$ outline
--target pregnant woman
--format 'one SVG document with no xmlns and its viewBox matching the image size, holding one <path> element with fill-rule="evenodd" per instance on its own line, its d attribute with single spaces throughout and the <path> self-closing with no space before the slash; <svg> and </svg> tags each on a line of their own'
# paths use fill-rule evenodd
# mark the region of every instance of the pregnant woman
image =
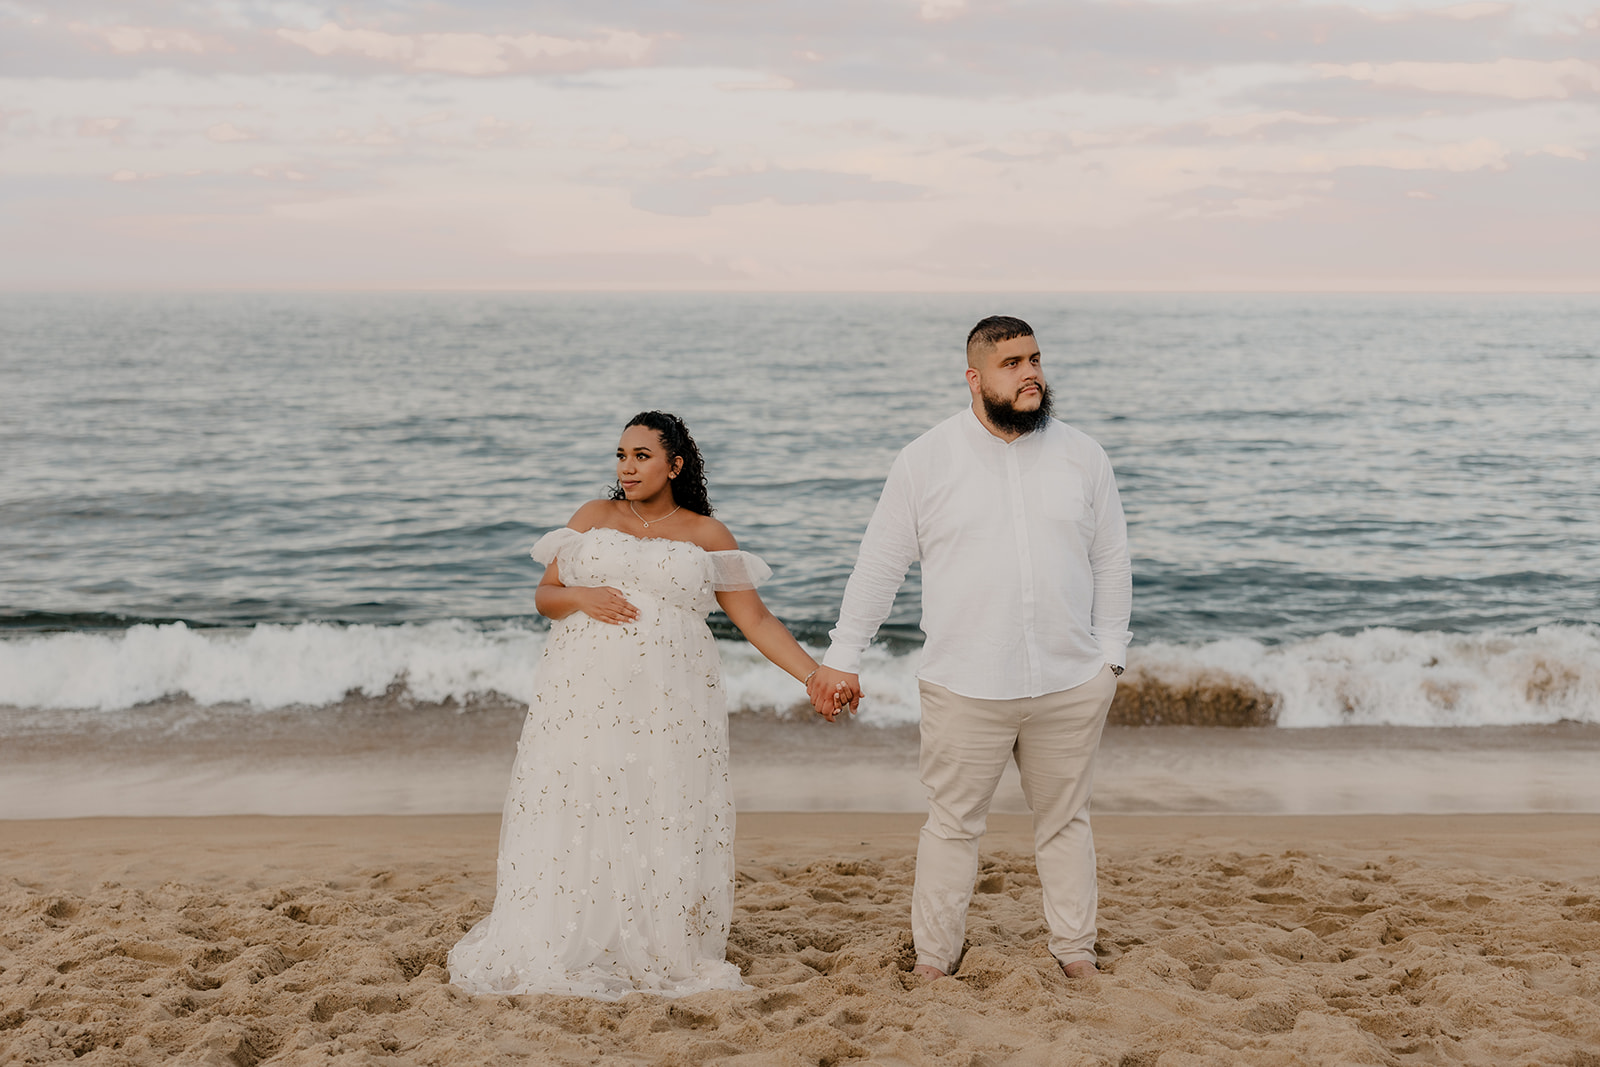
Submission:
<svg viewBox="0 0 1600 1067">
<path fill-rule="evenodd" d="M 611 499 L 592 501 L 535 545 L 532 556 L 547 567 L 536 594 L 536 608 L 552 621 L 504 808 L 494 907 L 449 953 L 451 981 L 472 994 L 564 993 L 614 999 L 638 990 L 668 996 L 744 986 L 738 968 L 724 959 L 732 906 L 734 813 L 729 781 L 726 708 L 716 644 L 704 620 L 718 604 L 756 649 L 803 684 L 818 666 L 753 591 L 771 572 L 711 516 L 700 452 L 680 418 L 652 410 L 630 420 L 617 449 L 617 485 Z M 821 711 L 831 722 L 847 696 L 839 691 Z"/>
</svg>

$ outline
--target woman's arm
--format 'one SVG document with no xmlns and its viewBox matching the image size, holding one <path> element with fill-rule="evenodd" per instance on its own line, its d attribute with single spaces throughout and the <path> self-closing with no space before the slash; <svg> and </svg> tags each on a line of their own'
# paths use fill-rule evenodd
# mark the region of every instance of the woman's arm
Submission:
<svg viewBox="0 0 1600 1067">
<path fill-rule="evenodd" d="M 816 662 L 798 643 L 779 619 L 773 615 L 754 590 L 717 592 L 716 597 L 723 611 L 750 643 L 768 659 L 804 685 L 819 666 Z M 841 709 L 836 703 L 831 712 L 818 711 L 831 722 Z"/>
<path fill-rule="evenodd" d="M 535 606 L 539 613 L 553 620 L 561 620 L 576 611 L 581 611 L 600 621 L 615 624 L 623 624 L 635 621 L 638 615 L 637 609 L 617 590 L 611 587 L 567 587 L 560 582 L 557 563 L 552 560 L 536 590 Z"/>
<path fill-rule="evenodd" d="M 772 662 L 798 680 L 803 681 L 817 666 L 816 661 L 800 646 L 780 620 L 771 613 L 754 590 L 717 592 L 716 597 L 723 611 L 753 646 Z"/>
<path fill-rule="evenodd" d="M 779 619 L 772 614 L 754 589 L 718 591 L 715 595 L 722 610 L 752 645 L 769 660 L 806 686 L 820 666 L 798 643 Z M 702 517 L 693 541 L 709 552 L 738 550 L 738 543 L 724 524 L 710 517 Z M 852 693 L 841 694 L 836 690 L 831 697 L 821 694 L 812 703 L 819 714 L 832 723 L 844 704 L 851 704 Z"/>
<path fill-rule="evenodd" d="M 610 587 L 568 587 L 561 582 L 557 562 L 553 559 L 547 567 L 535 593 L 535 607 L 539 613 L 553 620 L 560 620 L 579 610 L 600 621 L 615 624 L 623 624 L 637 620 L 638 611 L 618 590 Z M 589 501 L 577 510 L 567 524 L 570 529 L 586 531 L 600 522 L 610 501 Z"/>
</svg>

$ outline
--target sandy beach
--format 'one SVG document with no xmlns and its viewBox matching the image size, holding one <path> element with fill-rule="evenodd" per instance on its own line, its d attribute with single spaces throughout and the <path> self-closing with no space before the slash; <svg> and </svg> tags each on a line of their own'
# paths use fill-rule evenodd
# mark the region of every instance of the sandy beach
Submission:
<svg viewBox="0 0 1600 1067">
<path fill-rule="evenodd" d="M 497 816 L 116 818 L 0 822 L 0 1065 L 76 1059 L 92 1064 L 220 1063 L 571 1064 L 1103 1064 L 1140 1067 L 1198 1064 L 1600 1064 L 1600 816 L 1581 814 L 1322 816 L 1100 816 L 1100 979 L 1069 983 L 1048 957 L 1025 817 L 994 816 L 971 912 L 967 953 L 954 977 L 924 984 L 912 979 L 908 913 L 918 815 L 747 813 L 739 821 L 737 906 L 728 950 L 752 988 L 667 1000 L 639 995 L 611 1004 L 564 997 L 469 998 L 447 984 L 445 952 L 491 903 Z"/>
</svg>

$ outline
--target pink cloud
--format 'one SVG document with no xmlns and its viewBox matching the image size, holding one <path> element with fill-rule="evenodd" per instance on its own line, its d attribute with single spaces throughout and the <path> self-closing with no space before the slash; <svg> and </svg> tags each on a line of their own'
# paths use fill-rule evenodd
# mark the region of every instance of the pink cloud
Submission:
<svg viewBox="0 0 1600 1067">
<path fill-rule="evenodd" d="M 1461 172 L 1483 170 L 1504 170 L 1507 165 L 1508 150 L 1494 139 L 1480 137 L 1468 141 L 1443 143 L 1411 148 L 1382 148 L 1366 147 L 1311 153 L 1299 157 L 1298 166 L 1302 171 L 1320 172 L 1352 167 L 1370 167 L 1406 171 L 1432 171 Z"/>
<path fill-rule="evenodd" d="M 79 137 L 95 137 L 116 135 L 127 123 L 128 119 L 117 117 L 84 118 L 78 125 L 77 132 Z"/>
<path fill-rule="evenodd" d="M 320 56 L 352 55 L 413 70 L 469 75 L 492 75 L 554 63 L 559 66 L 568 63 L 626 65 L 642 61 L 650 51 L 652 39 L 636 33 L 612 31 L 593 40 L 572 39 L 531 33 L 520 35 L 468 33 L 394 34 L 376 30 L 348 29 L 330 22 L 313 31 L 278 29 L 276 36 Z"/>
<path fill-rule="evenodd" d="M 239 129 L 229 122 L 222 122 L 209 127 L 206 134 L 210 141 L 222 143 L 255 140 L 255 135 Z"/>
<path fill-rule="evenodd" d="M 1313 71 L 1325 78 L 1344 78 L 1380 86 L 1445 94 L 1496 97 L 1520 100 L 1563 99 L 1587 93 L 1600 93 L 1600 65 L 1576 59 L 1546 60 L 1503 58 L 1490 62 L 1416 62 L 1329 64 L 1313 64 Z"/>
<path fill-rule="evenodd" d="M 68 29 L 78 35 L 97 39 L 114 54 L 129 55 L 151 52 L 200 54 L 235 51 L 223 38 L 181 29 L 166 29 L 143 26 L 120 25 L 102 26 L 80 23 L 70 23 Z"/>
</svg>

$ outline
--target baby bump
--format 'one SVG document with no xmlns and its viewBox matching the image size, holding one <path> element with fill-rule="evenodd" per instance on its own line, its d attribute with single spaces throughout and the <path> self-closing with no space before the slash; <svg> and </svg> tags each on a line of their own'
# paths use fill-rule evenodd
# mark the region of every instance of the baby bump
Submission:
<svg viewBox="0 0 1600 1067">
<path fill-rule="evenodd" d="M 621 625 L 602 622 L 584 615 L 570 616 L 554 625 L 537 673 L 536 689 L 544 702 L 563 707 L 569 713 L 595 717 L 621 725 L 659 724 L 668 719 L 725 715 L 719 659 L 714 638 L 699 615 L 657 607 L 648 612 L 641 608 L 639 620 Z"/>
</svg>

